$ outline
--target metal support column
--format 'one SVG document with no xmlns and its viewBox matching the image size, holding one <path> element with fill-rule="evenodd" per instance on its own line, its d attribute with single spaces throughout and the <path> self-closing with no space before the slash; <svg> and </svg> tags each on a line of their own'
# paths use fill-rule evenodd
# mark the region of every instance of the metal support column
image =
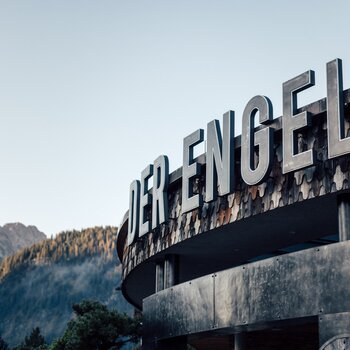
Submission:
<svg viewBox="0 0 350 350">
<path fill-rule="evenodd" d="M 158 292 L 164 289 L 164 261 L 160 260 L 158 261 L 156 261 L 156 269 L 155 274 L 156 272 L 155 285 L 155 292 Z"/>
<path fill-rule="evenodd" d="M 339 196 L 338 197 L 338 225 L 339 237 L 339 241 L 345 241 L 350 239 L 350 194 L 343 194 Z"/>
<path fill-rule="evenodd" d="M 343 312 L 345 313 L 331 314 L 326 314 L 319 317 L 319 345 L 326 349 L 338 349 L 336 337 L 340 336 L 345 338 L 339 343 L 342 345 L 342 349 L 346 349 L 343 340 L 347 337 L 349 340 L 350 328 L 350 312 Z M 339 241 L 345 241 L 350 239 L 350 194 L 347 193 L 339 195 L 337 199 L 338 203 L 338 223 Z M 326 342 L 330 342 L 328 346 Z"/>
<path fill-rule="evenodd" d="M 173 254 L 165 256 L 164 267 L 164 288 L 168 288 L 173 286 L 177 284 L 178 282 L 178 256 Z"/>
<path fill-rule="evenodd" d="M 246 334 L 244 333 L 236 333 L 234 337 L 234 350 L 245 350 L 246 348 Z"/>
</svg>

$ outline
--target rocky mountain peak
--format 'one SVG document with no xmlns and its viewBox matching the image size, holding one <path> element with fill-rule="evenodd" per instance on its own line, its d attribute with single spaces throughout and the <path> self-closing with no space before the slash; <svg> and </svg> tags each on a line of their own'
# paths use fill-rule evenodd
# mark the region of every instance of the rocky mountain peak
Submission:
<svg viewBox="0 0 350 350">
<path fill-rule="evenodd" d="M 32 225 L 26 226 L 23 224 L 18 222 L 16 223 L 10 223 L 6 224 L 0 228 L 0 261 L 6 256 L 13 254 L 20 249 L 31 245 L 40 241 L 46 239 L 46 235 L 42 232 L 37 229 L 37 227 Z"/>
</svg>

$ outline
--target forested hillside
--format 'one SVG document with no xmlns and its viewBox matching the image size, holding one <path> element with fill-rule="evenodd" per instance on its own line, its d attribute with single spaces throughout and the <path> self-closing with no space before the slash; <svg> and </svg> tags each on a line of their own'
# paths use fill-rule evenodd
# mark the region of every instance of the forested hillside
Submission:
<svg viewBox="0 0 350 350">
<path fill-rule="evenodd" d="M 26 248 L 3 260 L 0 265 L 0 334 L 9 344 L 14 345 L 24 338 L 34 327 L 38 326 L 47 339 L 51 340 L 61 334 L 67 322 L 72 316 L 72 304 L 85 299 L 95 299 L 121 311 L 132 311 L 130 307 L 119 292 L 114 289 L 120 285 L 121 268 L 116 253 L 116 237 L 117 229 L 113 227 L 96 227 L 78 231 L 64 231 L 53 239 L 48 239 Z"/>
</svg>

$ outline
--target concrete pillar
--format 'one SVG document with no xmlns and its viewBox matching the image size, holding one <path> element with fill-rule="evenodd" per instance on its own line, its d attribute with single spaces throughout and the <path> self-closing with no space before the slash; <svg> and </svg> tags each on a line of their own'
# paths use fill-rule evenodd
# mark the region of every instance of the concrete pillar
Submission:
<svg viewBox="0 0 350 350">
<path fill-rule="evenodd" d="M 243 333 L 239 333 L 235 334 L 234 339 L 234 350 L 245 350 L 246 348 L 246 334 L 242 332 Z"/>
<path fill-rule="evenodd" d="M 164 289 L 164 261 L 163 261 L 160 260 L 156 261 L 156 269 L 155 274 L 156 272 L 156 276 L 155 281 L 156 279 L 155 291 L 156 293 Z"/>
<path fill-rule="evenodd" d="M 319 316 L 319 343 L 320 347 L 332 338 L 345 333 L 350 334 L 350 312 L 343 312 L 345 313 L 327 314 Z M 338 223 L 339 241 L 345 241 L 350 239 L 350 194 L 344 194 L 338 195 L 337 201 L 338 205 Z"/>
<path fill-rule="evenodd" d="M 339 237 L 339 241 L 345 241 L 350 239 L 350 194 L 343 194 L 338 196 L 338 225 Z"/>
<path fill-rule="evenodd" d="M 319 343 L 320 347 L 328 341 L 334 337 L 336 337 L 345 333 L 350 334 L 350 312 L 343 312 L 345 313 L 327 314 L 319 316 Z M 344 194 L 338 195 L 337 201 L 338 205 L 338 223 L 339 241 L 345 241 L 350 239 L 350 194 Z M 333 349 L 332 345 L 328 345 L 332 348 Z"/>
<path fill-rule="evenodd" d="M 319 345 L 321 346 L 334 337 L 341 335 L 345 335 L 345 334 L 349 335 L 350 331 L 350 312 L 342 312 L 344 313 L 328 314 L 319 316 Z"/>
<path fill-rule="evenodd" d="M 177 284 L 178 282 L 178 256 L 173 254 L 171 254 L 165 256 L 164 265 L 164 288 L 168 288 L 173 286 Z"/>
</svg>

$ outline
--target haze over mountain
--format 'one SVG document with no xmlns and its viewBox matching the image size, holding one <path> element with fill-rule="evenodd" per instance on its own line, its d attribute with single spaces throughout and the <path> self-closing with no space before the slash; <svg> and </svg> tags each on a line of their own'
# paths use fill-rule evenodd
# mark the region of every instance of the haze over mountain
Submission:
<svg viewBox="0 0 350 350">
<path fill-rule="evenodd" d="M 46 235 L 42 232 L 38 230 L 35 226 L 26 226 L 20 223 L 9 223 L 1 227 L 0 225 L 0 259 L 1 261 L 4 257 L 12 254 L 24 247 L 31 246 L 31 245 L 40 241 L 46 239 Z"/>
<path fill-rule="evenodd" d="M 12 346 L 17 345 L 34 327 L 38 326 L 48 341 L 61 335 L 68 321 L 72 316 L 72 304 L 85 299 L 92 299 L 101 301 L 109 307 L 129 313 L 133 310 L 116 288 L 120 285 L 121 269 L 116 252 L 116 243 L 117 227 L 95 227 L 77 231 L 70 231 L 62 232 L 52 239 L 47 239 L 28 247 L 22 249 L 11 256 L 4 258 L 0 265 L 0 335 Z"/>
</svg>

